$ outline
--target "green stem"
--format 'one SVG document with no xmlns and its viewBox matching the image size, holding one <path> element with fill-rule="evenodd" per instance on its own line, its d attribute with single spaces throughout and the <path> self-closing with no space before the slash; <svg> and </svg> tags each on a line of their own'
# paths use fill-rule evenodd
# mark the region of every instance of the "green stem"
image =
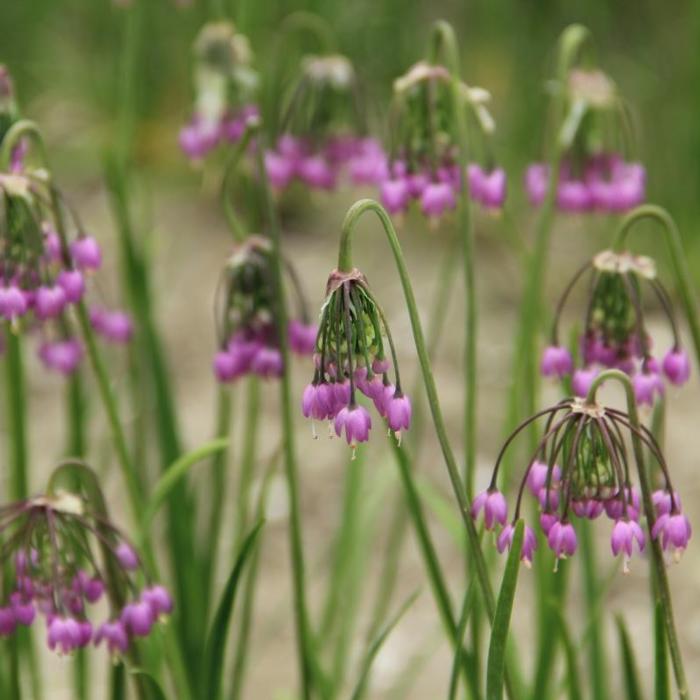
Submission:
<svg viewBox="0 0 700 700">
<path fill-rule="evenodd" d="M 672 268 L 675 275 L 678 289 L 691 333 L 697 361 L 700 366 L 700 319 L 698 315 L 698 307 L 691 277 L 683 247 L 680 233 L 674 220 L 666 210 L 656 205 L 647 204 L 636 208 L 625 217 L 620 224 L 614 239 L 614 247 L 617 252 L 623 249 L 629 232 L 633 225 L 641 220 L 648 219 L 658 222 L 661 226 L 665 236 Z"/>
<path fill-rule="evenodd" d="M 655 521 L 655 511 L 652 500 L 652 492 L 645 463 L 642 442 L 637 433 L 632 431 L 631 438 L 646 517 L 651 549 L 651 560 L 657 584 L 657 596 L 662 609 L 668 642 L 679 698 L 686 700 L 691 698 L 686 678 L 673 614 L 672 601 L 664 559 L 659 540 L 652 537 L 652 531 Z M 637 432 L 641 430 L 633 386 L 629 377 L 619 370 L 606 370 L 596 377 L 591 386 L 586 400 L 588 404 L 595 403 L 597 389 L 608 380 L 616 381 L 624 388 L 627 404 L 627 411 L 630 423 Z"/>
<path fill-rule="evenodd" d="M 234 534 L 238 549 L 246 535 L 252 525 L 249 517 L 251 488 L 255 471 L 260 410 L 260 383 L 257 377 L 250 377 L 248 381 L 243 444 L 241 459 L 241 468 L 237 492 Z"/>
<path fill-rule="evenodd" d="M 264 192 L 265 207 L 273 251 L 272 255 L 275 290 L 275 317 L 277 325 L 278 342 L 284 369 L 280 381 L 280 402 L 284 464 L 288 490 L 290 514 L 289 532 L 291 553 L 296 633 L 302 697 L 306 700 L 310 700 L 311 696 L 315 666 L 313 659 L 315 651 L 310 627 L 306 597 L 305 572 L 298 471 L 297 467 L 290 372 L 290 357 L 287 339 L 287 310 L 283 279 L 283 262 L 281 250 L 281 234 L 263 159 L 262 135 L 258 133 L 257 162 Z"/>
<path fill-rule="evenodd" d="M 6 352 L 7 426 L 9 436 L 8 445 L 9 449 L 8 460 L 10 468 L 10 490 L 11 500 L 16 501 L 26 499 L 28 495 L 28 447 L 26 417 L 26 389 L 24 367 L 22 355 L 22 345 L 20 337 L 7 326 L 6 339 Z"/>
</svg>

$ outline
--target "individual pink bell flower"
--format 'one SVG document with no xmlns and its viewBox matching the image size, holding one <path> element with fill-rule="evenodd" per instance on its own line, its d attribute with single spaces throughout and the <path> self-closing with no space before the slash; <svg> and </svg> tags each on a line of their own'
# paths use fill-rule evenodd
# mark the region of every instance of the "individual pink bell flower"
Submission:
<svg viewBox="0 0 700 700">
<path fill-rule="evenodd" d="M 371 417 L 367 410 L 361 406 L 356 405 L 354 406 L 345 406 L 336 414 L 334 425 L 336 434 L 341 437 L 344 432 L 348 444 L 354 447 L 358 442 L 365 442 L 369 439 L 369 434 L 372 424 Z"/>
<path fill-rule="evenodd" d="M 563 559 L 574 554 L 577 548 L 577 538 L 575 530 L 572 525 L 568 522 L 558 520 L 552 524 L 547 536 L 548 544 L 558 559 Z"/>
<path fill-rule="evenodd" d="M 12 321 L 24 315 L 28 309 L 28 304 L 26 296 L 20 288 L 14 285 L 0 287 L 0 315 L 7 320 Z"/>
<path fill-rule="evenodd" d="M 102 263 L 102 256 L 101 249 L 95 238 L 91 236 L 82 236 L 74 241 L 69 248 L 73 259 L 77 267 L 83 270 L 93 271 L 99 269 Z"/>
<path fill-rule="evenodd" d="M 401 179 L 387 180 L 381 184 L 380 193 L 380 198 L 383 205 L 390 214 L 397 214 L 405 211 L 408 206 L 410 199 L 410 195 L 407 183 L 405 179 Z"/>
<path fill-rule="evenodd" d="M 672 553 L 674 559 L 678 561 L 686 548 L 692 535 L 692 529 L 688 518 L 683 514 L 677 511 L 661 515 L 656 521 L 652 529 L 652 538 L 660 540 L 663 549 Z"/>
<path fill-rule="evenodd" d="M 475 521 L 483 511 L 483 518 L 486 529 L 491 530 L 495 528 L 496 524 L 505 525 L 507 520 L 507 513 L 508 509 L 507 502 L 504 495 L 498 489 L 491 488 L 478 494 L 472 503 L 471 508 L 471 516 Z"/>
<path fill-rule="evenodd" d="M 110 654 L 122 654 L 127 651 L 129 644 L 128 634 L 123 622 L 120 619 L 115 621 L 103 623 L 97 630 L 94 637 L 94 642 L 96 646 L 104 641 Z"/>
<path fill-rule="evenodd" d="M 627 517 L 634 520 L 638 520 L 641 510 L 641 500 L 639 492 L 637 488 L 633 486 L 628 486 L 624 488 L 624 493 L 618 494 L 612 498 L 605 500 L 604 505 L 605 510 L 608 517 L 614 520 L 618 520 L 624 517 Z M 627 502 L 623 503 L 622 497 Z"/>
<path fill-rule="evenodd" d="M 62 270 L 56 278 L 57 283 L 63 290 L 67 302 L 72 303 L 78 303 L 82 298 L 85 291 L 85 282 L 82 273 L 78 270 Z"/>
<path fill-rule="evenodd" d="M 318 155 L 307 157 L 302 159 L 299 164 L 297 170 L 298 176 L 307 184 L 312 187 L 325 190 L 332 190 L 336 184 L 336 175 L 333 169 L 323 156 Z"/>
<path fill-rule="evenodd" d="M 408 430 L 410 426 L 412 411 L 411 403 L 409 397 L 396 389 L 391 399 L 385 402 L 385 409 L 388 426 L 393 432 L 398 433 L 403 430 Z"/>
<path fill-rule="evenodd" d="M 293 319 L 288 324 L 288 339 L 290 348 L 295 352 L 301 355 L 309 355 L 313 354 L 315 348 L 318 329 L 317 324 L 308 324 L 299 320 Z"/>
<path fill-rule="evenodd" d="M 594 367 L 587 368 L 579 369 L 573 373 L 572 380 L 572 388 L 575 395 L 582 398 L 586 397 L 593 382 L 599 373 L 598 369 Z"/>
<path fill-rule="evenodd" d="M 632 556 L 635 547 L 639 553 L 643 552 L 645 547 L 645 538 L 643 530 L 635 520 L 621 519 L 615 522 L 611 537 L 611 547 L 614 557 L 624 553 L 624 571 L 626 574 L 629 570 L 629 560 Z"/>
<path fill-rule="evenodd" d="M 540 368 L 542 375 L 546 377 L 554 377 L 561 378 L 571 373 L 573 369 L 573 359 L 568 349 L 562 346 L 556 345 L 552 345 L 545 348 L 542 357 Z"/>
<path fill-rule="evenodd" d="M 632 382 L 636 401 L 639 406 L 643 405 L 652 406 L 657 398 L 662 396 L 664 392 L 664 386 L 660 376 L 657 372 L 643 371 L 634 375 Z"/>
<path fill-rule="evenodd" d="M 549 470 L 549 465 L 536 459 L 530 466 L 527 477 L 527 485 L 529 489 L 535 497 L 539 497 L 540 492 L 546 486 Z M 555 463 L 552 467 L 550 488 L 557 488 L 561 478 L 561 468 Z"/>
<path fill-rule="evenodd" d="M 690 361 L 686 352 L 679 348 L 673 348 L 665 354 L 663 361 L 663 372 L 667 379 L 673 384 L 679 386 L 687 382 L 690 376 L 691 368 Z"/>
<path fill-rule="evenodd" d="M 674 509 L 680 511 L 682 506 L 679 494 L 676 492 L 673 493 L 673 500 L 668 490 L 655 490 L 652 495 L 652 500 L 657 518 L 665 514 L 670 514 Z"/>
<path fill-rule="evenodd" d="M 423 191 L 421 197 L 421 208 L 425 216 L 434 219 L 438 219 L 447 211 L 456 208 L 456 197 L 454 189 L 449 183 L 438 182 L 427 185 Z"/>
<path fill-rule="evenodd" d="M 532 528 L 526 525 L 524 529 L 521 553 L 521 561 L 529 568 L 531 565 L 534 551 L 537 547 L 537 538 Z M 509 523 L 502 530 L 497 539 L 497 549 L 501 554 L 505 551 L 511 549 L 515 532 L 515 526 Z"/>
</svg>

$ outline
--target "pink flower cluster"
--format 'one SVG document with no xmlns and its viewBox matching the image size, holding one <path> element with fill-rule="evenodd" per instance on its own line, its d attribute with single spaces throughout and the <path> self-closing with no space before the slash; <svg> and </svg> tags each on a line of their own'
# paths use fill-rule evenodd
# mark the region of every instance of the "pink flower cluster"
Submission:
<svg viewBox="0 0 700 700">
<path fill-rule="evenodd" d="M 335 136 L 317 144 L 308 139 L 285 134 L 279 138 L 275 148 L 265 152 L 265 166 L 270 183 L 277 190 L 284 190 L 296 179 L 312 189 L 330 191 L 336 188 L 342 175 L 346 174 L 354 184 L 378 184 L 387 176 L 387 159 L 379 143 L 373 138 L 349 136 Z"/>
<path fill-rule="evenodd" d="M 40 612 L 46 620 L 48 648 L 61 654 L 68 654 L 91 643 L 98 645 L 103 641 L 111 653 L 120 654 L 126 652 L 132 638 L 147 636 L 158 619 L 170 613 L 173 608 L 172 598 L 163 586 L 153 585 L 145 588 L 134 598 L 126 603 L 118 615 L 95 628 L 88 615 L 90 608 L 102 599 L 105 591 L 105 583 L 97 573 L 90 574 L 85 569 L 76 569 L 70 574 L 62 568 L 57 568 L 50 562 L 42 562 L 38 550 L 18 550 L 15 556 L 15 590 L 10 594 L 7 604 L 0 608 L 0 636 L 9 636 L 20 626 L 31 626 Z M 122 541 L 113 553 L 126 575 L 138 567 L 138 557 L 130 546 Z M 58 581 L 53 577 L 58 573 Z"/>
<path fill-rule="evenodd" d="M 218 121 L 213 123 L 196 114 L 192 117 L 191 121 L 182 128 L 179 135 L 179 143 L 182 151 L 191 161 L 199 161 L 206 157 L 210 152 L 223 143 L 236 144 L 242 137 L 249 119 L 259 117 L 259 109 L 255 104 L 244 106 L 237 110 L 226 112 Z"/>
<path fill-rule="evenodd" d="M 559 182 L 556 194 L 556 205 L 562 212 L 584 212 L 597 211 L 613 213 L 625 212 L 644 202 L 646 195 L 646 173 L 642 164 L 625 162 L 619 154 L 600 154 L 587 159 L 580 175 L 576 175 L 570 162 L 565 162 L 561 165 Z M 525 188 L 531 204 L 538 206 L 544 201 L 548 187 L 549 175 L 549 166 L 542 163 L 534 163 L 528 167 L 525 177 Z"/>
</svg>

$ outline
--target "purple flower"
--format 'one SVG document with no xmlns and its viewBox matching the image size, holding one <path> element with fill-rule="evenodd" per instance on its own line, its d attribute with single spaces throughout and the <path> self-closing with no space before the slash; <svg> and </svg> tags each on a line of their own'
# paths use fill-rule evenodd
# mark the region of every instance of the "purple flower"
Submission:
<svg viewBox="0 0 700 700">
<path fill-rule="evenodd" d="M 77 267 L 83 270 L 96 270 L 100 268 L 102 261 L 102 255 L 100 247 L 95 238 L 91 236 L 82 236 L 74 241 L 70 247 L 70 252 Z"/>
<path fill-rule="evenodd" d="M 30 626 L 34 621 L 36 614 L 36 610 L 32 602 L 19 591 L 15 591 L 10 596 L 10 607 L 17 623 L 26 626 Z"/>
<path fill-rule="evenodd" d="M 334 188 L 336 184 L 336 176 L 334 171 L 328 162 L 320 155 L 307 157 L 302 159 L 298 166 L 298 175 L 308 185 L 319 189 L 330 190 Z"/>
<path fill-rule="evenodd" d="M 212 364 L 213 371 L 216 378 L 220 383 L 229 382 L 244 374 L 241 370 L 240 365 L 232 354 L 227 351 L 220 351 L 215 354 Z"/>
<path fill-rule="evenodd" d="M 527 477 L 527 486 L 535 497 L 539 497 L 540 492 L 546 486 L 549 469 L 548 464 L 537 460 L 530 465 Z M 551 488 L 557 487 L 561 477 L 561 470 L 559 466 L 554 464 L 552 468 L 551 479 Z"/>
<path fill-rule="evenodd" d="M 66 294 L 61 286 L 41 286 L 36 290 L 34 306 L 36 317 L 41 320 L 44 320 L 57 317 L 62 313 L 67 303 Z"/>
<path fill-rule="evenodd" d="M 13 608 L 8 606 L 6 607 L 0 607 L 0 636 L 10 636 L 15 630 L 17 622 Z"/>
<path fill-rule="evenodd" d="M 83 345 L 76 339 L 69 339 L 62 341 L 46 342 L 41 345 L 38 352 L 40 358 L 48 369 L 53 369 L 65 375 L 68 375 L 74 372 L 82 359 L 83 355 Z"/>
<path fill-rule="evenodd" d="M 133 635 L 143 637 L 148 636 L 155 621 L 153 609 L 149 603 L 142 600 L 127 604 L 122 611 L 121 620 L 128 631 Z"/>
<path fill-rule="evenodd" d="M 657 396 L 662 396 L 664 392 L 664 386 L 660 376 L 657 372 L 643 371 L 634 375 L 632 382 L 636 401 L 638 405 L 645 405 L 652 406 Z"/>
<path fill-rule="evenodd" d="M 72 303 L 77 303 L 82 299 L 85 289 L 85 284 L 83 274 L 78 270 L 62 270 L 57 277 L 57 283 L 63 290 L 67 302 Z"/>
<path fill-rule="evenodd" d="M 593 520 L 599 517 L 602 513 L 604 509 L 604 503 L 595 499 L 584 499 L 586 498 L 572 501 L 571 506 L 573 511 L 578 517 Z"/>
<path fill-rule="evenodd" d="M 537 495 L 538 500 L 542 509 L 546 512 L 557 511 L 559 504 L 559 495 L 558 484 L 551 483 L 550 488 L 547 488 L 546 484 L 541 488 Z"/>
<path fill-rule="evenodd" d="M 133 548 L 126 542 L 122 541 L 117 546 L 114 553 L 118 561 L 122 568 L 128 571 L 135 571 L 139 566 L 139 557 Z"/>
<path fill-rule="evenodd" d="M 584 398 L 586 397 L 593 382 L 599 373 L 597 369 L 593 367 L 578 369 L 573 373 L 572 380 L 572 389 L 575 395 Z"/>
<path fill-rule="evenodd" d="M 645 547 L 645 537 L 641 527 L 635 520 L 623 519 L 615 521 L 611 537 L 611 547 L 613 555 L 617 556 L 621 553 L 625 554 L 624 569 L 625 573 L 629 572 L 628 562 L 632 555 L 635 544 L 638 552 L 642 552 Z"/>
<path fill-rule="evenodd" d="M 498 490 L 494 488 L 482 492 L 476 496 L 471 506 L 471 516 L 475 521 L 483 511 L 484 526 L 489 530 L 494 529 L 497 523 L 505 526 L 507 519 L 507 503 L 504 495 Z"/>
<path fill-rule="evenodd" d="M 483 170 L 479 165 L 471 164 L 467 168 L 470 196 L 476 201 L 482 204 L 485 208 L 498 209 L 502 207 L 506 197 L 506 176 L 505 171 L 501 168 L 497 168 L 488 173 Z"/>
<path fill-rule="evenodd" d="M 95 645 L 99 645 L 104 640 L 110 653 L 116 654 L 121 653 L 125 653 L 129 644 L 127 631 L 120 619 L 112 622 L 104 622 L 97 630 L 94 639 Z"/>
<path fill-rule="evenodd" d="M 345 406 L 336 414 L 334 425 L 336 434 L 340 437 L 344 430 L 347 443 L 353 447 L 359 442 L 366 442 L 369 437 L 369 432 L 372 425 L 371 416 L 364 407 L 355 405 L 356 406 Z"/>
<path fill-rule="evenodd" d="M 77 648 L 83 646 L 84 634 L 78 621 L 70 617 L 62 617 L 56 616 L 51 619 L 48 626 L 47 644 L 50 649 L 54 650 L 58 648 L 59 653 L 64 654 L 69 654 Z"/>
<path fill-rule="evenodd" d="M 7 320 L 12 321 L 26 313 L 28 306 L 27 300 L 25 295 L 15 284 L 10 286 L 0 287 L 0 315 Z"/>
<path fill-rule="evenodd" d="M 381 202 L 390 214 L 397 214 L 405 211 L 408 206 L 410 195 L 407 182 L 404 178 L 384 181 L 381 185 L 380 192 Z"/>
<path fill-rule="evenodd" d="M 532 528 L 526 525 L 524 529 L 521 553 L 521 561 L 529 568 L 531 565 L 534 551 L 537 547 L 537 538 Z M 513 524 L 507 524 L 500 533 L 497 539 L 497 548 L 499 553 L 503 553 L 506 549 L 511 550 L 515 529 Z"/>
<path fill-rule="evenodd" d="M 411 403 L 409 397 L 396 389 L 391 398 L 384 404 L 387 421 L 389 428 L 394 432 L 398 433 L 402 430 L 408 430 L 410 425 L 412 412 Z"/>
<path fill-rule="evenodd" d="M 309 355 L 313 354 L 315 347 L 318 328 L 316 324 L 307 324 L 298 320 L 291 320 L 288 324 L 288 339 L 290 347 L 293 351 L 301 355 Z"/>
<path fill-rule="evenodd" d="M 525 176 L 525 187 L 530 203 L 535 206 L 540 205 L 544 200 L 547 191 L 549 174 L 549 167 L 541 163 L 533 163 L 527 168 Z"/>
<path fill-rule="evenodd" d="M 679 386 L 684 384 L 689 378 L 691 369 L 690 366 L 690 361 L 686 352 L 679 348 L 673 348 L 666 353 L 663 360 L 663 371 L 668 380 L 673 384 Z"/>
<path fill-rule="evenodd" d="M 310 383 L 304 390 L 302 397 L 302 413 L 307 418 L 311 418 L 315 420 L 322 420 L 334 416 L 335 399 L 332 387 L 326 383 Z"/>
<path fill-rule="evenodd" d="M 669 491 L 665 490 L 655 490 L 652 495 L 652 501 L 657 517 L 659 517 L 665 514 L 670 514 L 674 508 L 679 511 L 681 508 L 681 502 L 679 494 L 674 491 L 673 500 Z"/>
<path fill-rule="evenodd" d="M 143 590 L 141 594 L 141 600 L 149 605 L 155 618 L 170 614 L 174 607 L 172 598 L 166 588 L 161 585 L 155 585 Z"/>
<path fill-rule="evenodd" d="M 583 212 L 589 210 L 592 204 L 590 192 L 588 188 L 584 182 L 576 180 L 562 180 L 559 184 L 557 192 L 557 205 L 561 210 L 569 212 Z"/>
<path fill-rule="evenodd" d="M 635 486 L 627 486 L 618 494 L 612 498 L 605 500 L 604 505 L 606 513 L 610 519 L 617 520 L 625 517 L 625 506 L 623 499 L 626 501 L 626 516 L 631 519 L 638 520 L 639 518 L 641 502 L 639 492 Z"/>
<path fill-rule="evenodd" d="M 281 376 L 283 369 L 282 355 L 278 349 L 261 345 L 250 362 L 250 370 L 254 373 L 265 378 L 272 378 Z"/>
<path fill-rule="evenodd" d="M 130 316 L 126 312 L 120 311 L 110 311 L 97 307 L 90 308 L 90 317 L 91 323 L 96 332 L 110 342 L 119 343 L 126 343 L 130 341 L 133 334 L 133 324 Z"/>
<path fill-rule="evenodd" d="M 456 208 L 456 199 L 455 192 L 451 184 L 442 182 L 428 184 L 423 191 L 421 197 L 421 208 L 425 216 L 434 219 L 438 219 L 447 211 Z"/>
<path fill-rule="evenodd" d="M 656 521 L 652 529 L 652 538 L 657 539 L 661 539 L 662 548 L 666 551 L 672 551 L 674 559 L 678 561 L 683 552 L 686 548 L 692 534 L 692 529 L 688 518 L 683 514 L 679 512 L 671 513 L 661 515 Z"/>
<path fill-rule="evenodd" d="M 540 367 L 542 375 L 546 377 L 556 377 L 560 378 L 571 373 L 573 369 L 573 359 L 568 349 L 562 346 L 556 345 L 546 347 L 543 353 Z"/>
<path fill-rule="evenodd" d="M 551 526 L 547 534 L 548 544 L 558 559 L 562 559 L 573 555 L 577 548 L 577 538 L 576 533 L 572 525 L 568 522 L 556 520 Z"/>
<path fill-rule="evenodd" d="M 275 151 L 267 151 L 264 156 L 265 168 L 268 178 L 272 187 L 279 190 L 286 188 L 295 176 L 296 168 L 296 161 Z"/>
</svg>

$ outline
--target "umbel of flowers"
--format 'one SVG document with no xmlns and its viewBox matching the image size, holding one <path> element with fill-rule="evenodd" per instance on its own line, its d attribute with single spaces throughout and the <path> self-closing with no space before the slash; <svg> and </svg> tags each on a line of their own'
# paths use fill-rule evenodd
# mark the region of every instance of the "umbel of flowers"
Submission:
<svg viewBox="0 0 700 700">
<path fill-rule="evenodd" d="M 562 378 L 571 375 L 573 393 L 585 397 L 594 378 L 604 368 L 617 368 L 631 376 L 638 404 L 651 405 L 664 391 L 664 379 L 674 385 L 682 385 L 688 380 L 690 372 L 689 357 L 681 345 L 677 324 L 669 295 L 657 276 L 655 263 L 652 259 L 627 252 L 616 253 L 608 250 L 598 254 L 577 273 L 565 290 L 558 305 L 552 332 L 552 344 L 545 349 L 541 363 L 542 375 Z M 590 278 L 588 285 L 589 293 L 580 346 L 581 366 L 575 369 L 574 359 L 568 349 L 559 344 L 559 326 L 561 313 L 572 290 L 587 273 Z M 672 333 L 673 343 L 661 360 L 653 356 L 651 339 L 647 333 L 642 295 L 643 286 L 651 289 L 667 319 Z"/>
<path fill-rule="evenodd" d="M 612 554 L 623 556 L 625 573 L 632 555 L 645 549 L 647 540 L 642 524 L 645 517 L 653 538 L 659 540 L 662 550 L 677 560 L 685 549 L 691 536 L 691 525 L 681 510 L 680 498 L 673 488 L 665 459 L 653 434 L 625 412 L 579 398 L 565 400 L 525 421 L 507 440 L 498 457 L 488 489 L 478 495 L 472 505 L 472 517 L 482 518 L 486 529 L 498 531 L 497 546 L 501 553 L 510 546 L 525 494 L 530 491 L 540 507 L 540 525 L 557 560 L 574 555 L 577 548 L 576 522 L 584 519 L 594 520 L 605 514 L 612 523 L 610 543 Z M 497 488 L 498 471 L 505 451 L 520 431 L 540 418 L 546 419 L 544 430 L 536 449 L 522 476 L 517 494 L 512 522 L 509 524 L 507 499 Z M 633 477 L 626 443 L 636 440 L 645 447 L 659 467 L 660 488 L 651 495 L 650 502 L 653 512 L 648 512 Z M 523 542 L 522 559 L 529 563 L 538 544 L 534 530 L 527 525 Z"/>
<path fill-rule="evenodd" d="M 555 202 L 559 210 L 567 212 L 625 212 L 645 201 L 646 181 L 645 168 L 639 163 L 626 161 L 623 148 L 629 141 L 629 121 L 625 106 L 612 80 L 600 70 L 576 67 L 569 71 L 563 84 L 555 84 L 556 102 L 560 102 L 563 92 L 564 120 L 559 139 L 563 151 L 558 164 L 559 168 Z M 525 177 L 525 189 L 532 205 L 540 205 L 546 197 L 550 175 L 550 166 L 544 163 L 533 163 L 528 167 Z"/>
<path fill-rule="evenodd" d="M 222 143 L 236 143 L 242 137 L 248 117 L 258 116 L 258 108 L 253 100 L 258 82 L 258 77 L 252 66 L 253 57 L 247 38 L 237 31 L 232 23 L 223 21 L 206 24 L 201 30 L 194 44 L 195 66 L 194 72 L 195 94 L 194 111 L 189 123 L 181 129 L 179 138 L 181 149 L 192 161 L 198 161 Z"/>
<path fill-rule="evenodd" d="M 336 269 L 330 274 L 315 347 L 313 379 L 303 392 L 302 411 L 306 418 L 331 421 L 336 434 L 345 437 L 348 444 L 354 449 L 358 443 L 368 441 L 372 423 L 370 412 L 358 402 L 358 391 L 372 401 L 379 415 L 386 419 L 388 427 L 400 439 L 401 432 L 409 428 L 411 419 L 411 401 L 402 390 L 393 340 L 383 312 L 371 293 L 364 275 L 357 268 L 345 273 Z M 390 380 L 391 363 L 385 352 L 385 334 L 389 344 L 394 370 L 394 384 Z"/>
<path fill-rule="evenodd" d="M 0 525 L 4 533 L 3 558 L 10 575 L 3 579 L 0 612 L 0 636 L 10 636 L 20 626 L 30 626 L 43 617 L 46 628 L 46 641 L 49 648 L 60 654 L 68 654 L 91 643 L 102 644 L 113 654 L 125 654 L 135 638 L 148 636 L 158 620 L 169 614 L 173 607 L 172 598 L 163 586 L 150 583 L 135 548 L 106 516 L 102 494 L 91 498 L 72 492 L 53 489 L 46 494 L 0 507 Z M 101 600 L 106 597 L 109 610 L 106 620 Z"/>
<path fill-rule="evenodd" d="M 481 145 L 482 161 L 468 164 L 467 172 L 460 174 L 458 133 L 456 133 L 455 102 L 451 75 L 445 66 L 419 62 L 394 82 L 394 96 L 390 124 L 390 155 L 386 178 L 381 184 L 381 201 L 390 213 L 397 214 L 406 211 L 412 201 L 418 201 L 424 215 L 437 222 L 442 215 L 456 207 L 463 176 L 467 179 L 471 198 L 489 209 L 499 209 L 503 204 L 506 194 L 506 176 L 504 170 L 495 166 L 489 148 L 488 136 L 494 129 L 494 122 L 486 108 L 490 95 L 482 88 L 471 88 L 463 83 L 459 84 L 460 93 L 457 102 L 466 115 L 473 117 L 481 139 L 472 139 L 471 144 L 477 153 L 476 146 Z"/>
<path fill-rule="evenodd" d="M 338 54 L 306 56 L 301 63 L 300 74 L 292 88 L 282 121 L 281 133 L 273 149 L 268 150 L 265 155 L 265 166 L 270 183 L 277 190 L 282 190 L 297 180 L 313 190 L 335 190 L 341 176 L 346 173 L 355 184 L 376 184 L 385 177 L 386 161 L 382 148 L 376 140 L 366 136 L 363 107 L 359 104 L 357 76 L 351 63 L 346 57 Z"/>
<path fill-rule="evenodd" d="M 39 337 L 39 357 L 48 368 L 66 374 L 73 372 L 82 358 L 83 346 L 72 334 L 68 309 L 83 302 L 88 280 L 102 266 L 102 252 L 96 239 L 85 232 L 74 213 L 67 229 L 62 225 L 65 211 L 71 212 L 54 186 L 46 169 L 34 164 L 30 144 L 36 133 L 24 134 L 22 122 L 10 119 L 10 128 L 1 135 L 2 157 L 0 164 L 0 321 L 13 332 L 32 331 Z M 131 321 L 126 314 L 95 307 L 91 314 L 94 330 L 107 340 L 119 343 L 128 341 L 132 333 Z"/>
<path fill-rule="evenodd" d="M 277 325 L 275 319 L 275 296 L 272 248 L 269 238 L 253 235 L 236 245 L 222 273 L 217 302 L 217 314 L 219 349 L 214 358 L 213 365 L 214 374 L 220 382 L 230 382 L 246 374 L 253 374 L 268 378 L 280 376 L 284 369 L 282 357 L 279 347 Z M 290 321 L 288 325 L 288 340 L 290 348 L 300 354 L 313 354 L 317 326 L 308 322 L 306 308 L 296 276 L 289 265 L 289 274 L 296 292 L 300 313 L 300 317 Z"/>
</svg>

